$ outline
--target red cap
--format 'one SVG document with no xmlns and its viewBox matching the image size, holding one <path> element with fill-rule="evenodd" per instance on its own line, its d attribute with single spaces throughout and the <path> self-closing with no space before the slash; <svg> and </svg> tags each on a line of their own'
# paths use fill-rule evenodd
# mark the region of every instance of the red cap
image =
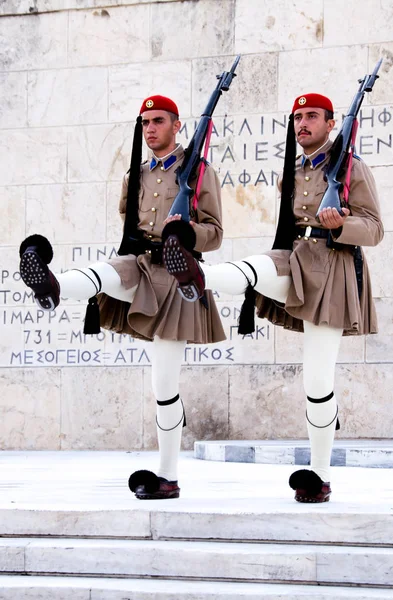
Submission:
<svg viewBox="0 0 393 600">
<path fill-rule="evenodd" d="M 298 109 L 306 107 L 320 108 L 334 112 L 333 105 L 330 99 L 325 96 L 319 94 L 313 93 L 302 95 L 296 98 L 292 110 L 292 114 Z"/>
<path fill-rule="evenodd" d="M 176 104 L 169 98 L 159 95 L 153 95 L 155 96 L 150 96 L 143 101 L 139 114 L 141 115 L 143 112 L 151 110 L 162 110 L 167 111 L 173 113 L 178 116 L 179 114 L 178 108 Z"/>
</svg>

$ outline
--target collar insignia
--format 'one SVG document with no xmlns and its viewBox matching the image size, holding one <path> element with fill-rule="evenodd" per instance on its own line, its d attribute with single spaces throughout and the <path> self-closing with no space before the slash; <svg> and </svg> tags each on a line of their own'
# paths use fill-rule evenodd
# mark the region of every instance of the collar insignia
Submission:
<svg viewBox="0 0 393 600">
<path fill-rule="evenodd" d="M 177 160 L 177 157 L 173 154 L 167 158 L 163 163 L 164 171 L 168 170 Z M 151 160 L 149 167 L 150 171 L 151 171 L 162 161 L 157 161 L 157 160 L 154 156 Z"/>
<path fill-rule="evenodd" d="M 326 154 L 322 152 L 312 159 L 310 161 L 312 168 L 315 168 L 326 159 Z M 307 159 L 303 154 L 302 159 L 302 167 L 303 167 Z"/>
</svg>

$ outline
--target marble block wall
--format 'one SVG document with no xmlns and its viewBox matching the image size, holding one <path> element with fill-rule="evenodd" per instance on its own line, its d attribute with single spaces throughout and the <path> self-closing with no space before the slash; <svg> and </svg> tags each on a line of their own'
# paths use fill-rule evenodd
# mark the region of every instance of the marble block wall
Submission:
<svg viewBox="0 0 393 600">
<path fill-rule="evenodd" d="M 0 449 L 155 449 L 154 403 L 150 379 L 151 345 L 103 330 L 96 336 L 82 335 L 85 303 L 65 299 L 57 310 L 49 314 L 39 310 L 18 274 L 18 246 L 25 236 L 38 231 L 54 242 L 54 271 L 83 266 L 115 255 L 123 231 L 117 210 L 121 179 L 129 164 L 134 122 L 143 98 L 154 92 L 172 96 L 178 103 L 183 124 L 179 139 L 186 145 L 216 83 L 215 75 L 230 67 L 237 53 L 242 55 L 236 78 L 217 106 L 209 155 L 222 184 L 225 236 L 221 249 L 204 257 L 211 263 L 242 258 L 271 248 L 277 217 L 276 175 L 282 169 L 287 117 L 296 95 L 314 90 L 332 96 L 338 127 L 358 86 L 357 79 L 372 70 L 379 57 L 384 59 L 374 91 L 364 99 L 356 150 L 372 169 L 378 185 L 386 234 L 381 245 L 367 250 L 380 326 L 379 335 L 343 339 L 337 372 L 337 394 L 339 398 L 343 438 L 392 438 L 391 392 L 393 381 L 393 211 L 391 202 L 393 182 L 393 1 L 283 0 L 1 0 L 0 5 L 0 205 L 2 220 L 0 243 Z M 300 337 L 259 319 L 254 333 L 242 340 L 237 334 L 237 320 L 242 298 L 215 294 L 228 339 L 220 344 L 186 347 L 181 383 L 187 418 L 183 447 L 190 450 L 195 439 L 244 439 L 305 438 Z"/>
</svg>

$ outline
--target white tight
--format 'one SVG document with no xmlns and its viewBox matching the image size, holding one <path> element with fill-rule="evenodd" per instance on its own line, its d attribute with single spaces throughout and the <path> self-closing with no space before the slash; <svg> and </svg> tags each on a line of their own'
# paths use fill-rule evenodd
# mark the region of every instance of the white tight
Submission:
<svg viewBox="0 0 393 600">
<path fill-rule="evenodd" d="M 304 388 L 306 395 L 315 398 L 321 398 L 326 396 L 333 391 L 334 387 L 335 373 L 335 368 L 342 335 L 342 329 L 338 329 L 322 325 L 317 326 L 305 320 L 304 324 L 303 357 L 303 378 Z"/>
<path fill-rule="evenodd" d="M 206 284 L 206 288 L 216 290 L 220 292 L 236 295 L 244 293 L 249 280 L 253 286 L 255 283 L 255 276 L 252 270 L 247 263 L 250 263 L 256 271 L 258 278 L 255 288 L 259 293 L 280 302 L 285 302 L 287 297 L 291 281 L 290 276 L 278 276 L 273 260 L 268 255 L 255 255 L 233 263 L 225 263 L 218 265 L 210 266 L 200 263 L 200 266 L 205 274 Z"/>
<path fill-rule="evenodd" d="M 308 322 L 304 322 L 303 371 L 303 381 L 307 399 L 306 411 L 307 415 L 307 427 L 311 449 L 311 467 L 325 482 L 330 481 L 330 461 L 336 426 L 337 404 L 335 396 L 329 397 L 334 389 L 335 368 L 342 335 L 342 329 L 337 329 L 322 325 L 318 326 Z M 313 402 L 308 399 L 317 400 L 326 398 L 330 398 L 322 402 Z"/>
<path fill-rule="evenodd" d="M 93 296 L 99 291 L 103 292 L 112 297 L 127 302 L 132 302 L 137 286 L 131 288 L 126 290 L 123 286 L 120 277 L 117 272 L 110 264 L 103 262 L 97 262 L 89 267 L 78 270 L 74 269 L 61 273 L 56 273 L 55 275 L 60 285 L 60 295 L 64 298 L 71 298 L 77 300 L 86 300 Z M 100 278 L 102 286 L 101 290 L 98 282 L 93 270 L 97 273 Z"/>
<path fill-rule="evenodd" d="M 337 403 L 334 395 L 326 400 L 333 391 L 336 362 L 343 330 L 324 326 L 317 326 L 309 322 L 304 322 L 303 380 L 307 401 L 307 425 L 311 448 L 311 468 L 325 481 L 329 481 L 330 475 L 329 470 L 331 453 L 336 425 Z M 273 260 L 267 255 L 249 256 L 242 261 L 211 266 L 200 264 L 206 279 L 206 288 L 236 295 L 244 292 L 250 281 L 257 291 L 265 296 L 281 302 L 286 301 L 291 281 L 290 276 L 278 276 Z M 253 267 L 257 275 L 257 281 L 255 284 L 255 274 L 247 263 Z"/>
<path fill-rule="evenodd" d="M 93 270 L 97 273 L 101 281 L 101 291 L 114 298 L 132 303 L 137 286 L 126 290 L 122 285 L 119 275 L 112 266 L 104 262 L 98 262 L 90 267 L 79 270 L 75 269 L 55 275 L 59 282 L 62 297 L 79 300 L 88 299 L 97 293 L 100 287 Z M 184 355 L 185 341 L 168 341 L 155 337 L 153 344 L 152 379 L 152 388 L 157 401 L 164 401 L 171 400 L 179 394 L 179 380 L 182 360 Z M 180 449 L 183 423 L 183 406 L 179 397 L 175 402 L 167 405 L 157 405 L 157 431 L 160 454 L 160 464 L 157 475 L 172 481 L 177 479 L 177 469 L 178 457 Z"/>
<path fill-rule="evenodd" d="M 175 402 L 168 405 L 157 405 L 157 434 L 160 453 L 160 465 L 157 475 L 173 481 L 178 479 L 177 472 L 178 457 L 180 451 L 183 423 L 183 404 L 179 397 Z M 165 401 L 175 398 L 179 393 L 179 381 L 182 361 L 184 356 L 186 341 L 174 341 L 162 340 L 156 336 L 154 340 L 152 370 L 152 384 L 153 392 L 157 401 Z"/>
</svg>

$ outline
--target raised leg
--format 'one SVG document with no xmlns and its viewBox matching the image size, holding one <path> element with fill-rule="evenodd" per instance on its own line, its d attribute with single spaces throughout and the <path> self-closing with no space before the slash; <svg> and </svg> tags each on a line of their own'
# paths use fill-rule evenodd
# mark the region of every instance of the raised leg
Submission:
<svg viewBox="0 0 393 600">
<path fill-rule="evenodd" d="M 81 269 L 74 269 L 61 273 L 55 275 L 60 287 L 60 293 L 63 298 L 70 298 L 78 300 L 88 299 L 99 292 L 103 292 L 109 296 L 127 302 L 132 302 L 137 288 L 137 285 L 129 289 L 125 289 L 117 272 L 110 264 L 103 262 L 98 262 L 88 267 Z"/>
<path fill-rule="evenodd" d="M 114 298 L 128 302 L 132 302 L 137 286 L 125 290 L 117 271 L 108 263 L 98 262 L 86 268 L 80 269 L 73 269 L 64 273 L 53 274 L 48 265 L 53 257 L 53 251 L 51 245 L 47 239 L 39 235 L 34 235 L 25 239 L 20 248 L 20 271 L 23 282 L 34 291 L 36 301 L 43 310 L 52 310 L 60 303 L 60 296 L 77 300 L 89 299 L 101 291 Z"/>
<path fill-rule="evenodd" d="M 200 265 L 204 275 L 207 289 L 212 289 L 219 292 L 229 293 L 235 295 L 244 293 L 246 287 L 250 284 L 254 287 L 256 291 L 268 297 L 281 302 L 285 302 L 287 297 L 291 281 L 290 276 L 279 276 L 273 261 L 269 255 L 258 255 L 250 256 L 241 261 L 231 262 L 211 266 L 202 264 Z"/>
</svg>

